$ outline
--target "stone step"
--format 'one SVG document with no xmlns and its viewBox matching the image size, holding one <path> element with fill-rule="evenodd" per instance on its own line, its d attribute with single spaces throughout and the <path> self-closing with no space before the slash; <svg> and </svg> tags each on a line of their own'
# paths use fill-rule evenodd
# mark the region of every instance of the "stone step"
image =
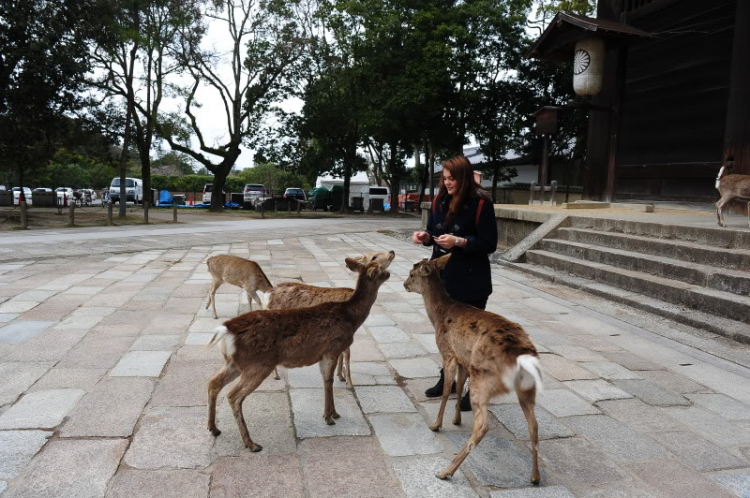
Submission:
<svg viewBox="0 0 750 498">
<path fill-rule="evenodd" d="M 664 255 L 654 255 L 566 240 L 556 239 L 543 239 L 540 243 L 540 249 L 593 262 L 605 264 L 628 270 L 638 271 L 695 285 L 732 293 L 742 296 L 750 295 L 750 272 L 723 268 L 715 266 L 674 259 Z"/>
<path fill-rule="evenodd" d="M 643 272 L 618 268 L 600 263 L 588 261 L 543 250 L 531 250 L 526 253 L 527 262 L 544 266 L 637 293 L 678 305 L 750 324 L 750 297 L 737 295 L 727 292 L 711 289 L 653 275 Z"/>
<path fill-rule="evenodd" d="M 574 228 L 591 229 L 598 231 L 615 232 L 623 234 L 666 239 L 673 241 L 691 242 L 696 244 L 723 248 L 750 250 L 750 231 L 743 229 L 724 228 L 718 227 L 714 228 L 685 225 L 664 224 L 655 222 L 646 222 L 638 220 L 616 219 L 593 217 L 571 217 L 570 226 Z"/>
<path fill-rule="evenodd" d="M 612 232 L 605 232 L 588 228 L 571 228 L 557 228 L 556 238 L 569 241 L 646 254 L 651 254 L 683 261 L 738 270 L 745 270 L 750 268 L 750 250 L 717 247 L 693 242 Z"/>
<path fill-rule="evenodd" d="M 498 259 L 497 263 L 549 281 L 568 286 L 603 298 L 609 301 L 616 302 L 670 319 L 675 322 L 687 325 L 703 331 L 708 331 L 745 344 L 750 344 L 750 330 L 747 323 L 722 317 L 677 305 L 637 293 L 626 292 L 619 288 L 589 279 L 573 276 L 545 267 L 529 263 L 514 263 Z"/>
</svg>

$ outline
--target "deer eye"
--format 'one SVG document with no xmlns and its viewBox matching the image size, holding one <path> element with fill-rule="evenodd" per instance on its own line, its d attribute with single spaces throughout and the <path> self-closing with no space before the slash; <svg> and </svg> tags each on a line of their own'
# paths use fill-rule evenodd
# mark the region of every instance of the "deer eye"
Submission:
<svg viewBox="0 0 750 498">
<path fill-rule="evenodd" d="M 371 259 L 371 261 L 375 261 L 376 260 L 376 256 L 373 256 Z"/>
</svg>

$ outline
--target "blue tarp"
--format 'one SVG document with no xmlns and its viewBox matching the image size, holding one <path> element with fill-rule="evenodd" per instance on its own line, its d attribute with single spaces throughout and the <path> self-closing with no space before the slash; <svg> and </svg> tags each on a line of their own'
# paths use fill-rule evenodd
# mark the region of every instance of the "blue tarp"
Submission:
<svg viewBox="0 0 750 498">
<path fill-rule="evenodd" d="M 159 204 L 172 204 L 173 200 L 172 196 L 170 192 L 166 190 L 162 190 L 159 194 Z"/>
</svg>

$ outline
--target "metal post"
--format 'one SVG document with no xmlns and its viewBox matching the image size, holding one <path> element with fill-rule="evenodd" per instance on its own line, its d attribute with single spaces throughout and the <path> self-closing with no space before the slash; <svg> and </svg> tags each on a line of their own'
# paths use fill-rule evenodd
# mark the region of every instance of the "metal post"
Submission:
<svg viewBox="0 0 750 498">
<path fill-rule="evenodd" d="M 178 221 L 178 214 L 177 216 L 178 209 L 176 204 L 174 204 L 172 205 L 173 223 L 177 223 Z"/>
<path fill-rule="evenodd" d="M 109 226 L 113 226 L 113 204 L 110 200 L 107 205 L 107 225 Z"/>
<path fill-rule="evenodd" d="M 19 203 L 21 219 L 21 228 L 25 230 L 28 229 L 27 203 L 24 201 L 20 202 Z"/>
</svg>

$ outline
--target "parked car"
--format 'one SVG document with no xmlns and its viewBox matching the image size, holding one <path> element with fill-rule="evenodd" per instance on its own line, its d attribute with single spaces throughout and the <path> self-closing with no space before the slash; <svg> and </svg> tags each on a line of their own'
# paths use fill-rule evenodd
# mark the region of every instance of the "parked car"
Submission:
<svg viewBox="0 0 750 498">
<path fill-rule="evenodd" d="M 24 195 L 25 201 L 27 204 L 31 204 L 32 200 L 31 201 L 32 192 L 29 187 L 15 187 L 12 188 L 14 199 L 14 205 L 18 205 L 20 202 L 20 197 L 22 190 Z"/>
<path fill-rule="evenodd" d="M 389 204 L 390 198 L 390 191 L 388 187 L 370 186 L 364 186 L 359 189 L 350 193 L 350 205 L 354 206 L 355 204 L 359 203 L 360 209 L 365 210 L 369 210 L 372 199 L 381 199 L 383 205 Z M 363 199 L 360 201 L 354 201 L 355 198 Z"/>
<path fill-rule="evenodd" d="M 143 184 L 141 179 L 133 178 L 125 178 L 126 196 L 126 202 L 132 201 L 136 204 L 143 203 Z M 120 177 L 114 177 L 110 186 L 110 196 L 111 202 L 119 202 L 120 198 Z"/>
<path fill-rule="evenodd" d="M 213 185 L 212 183 L 208 183 L 204 185 L 202 196 L 202 202 L 205 204 L 210 204 L 211 202 L 212 197 Z M 226 195 L 226 192 L 222 190 L 222 195 Z"/>
<path fill-rule="evenodd" d="M 44 188 L 38 187 L 40 188 L 35 188 L 32 193 L 36 192 L 49 193 L 53 192 L 54 191 L 50 188 Z"/>
<path fill-rule="evenodd" d="M 268 192 L 266 188 L 263 184 L 246 184 L 243 190 L 243 200 L 246 207 L 255 206 L 260 203 L 264 202 L 268 197 Z"/>
<path fill-rule="evenodd" d="M 304 190 L 301 188 L 287 188 L 284 194 L 284 198 L 290 199 L 292 198 L 297 199 L 303 201 L 307 200 Z"/>
<path fill-rule="evenodd" d="M 321 209 L 327 211 L 332 202 L 331 192 L 327 188 L 323 187 L 317 187 L 312 189 L 308 192 L 307 196 L 311 204 L 312 210 Z"/>
</svg>

